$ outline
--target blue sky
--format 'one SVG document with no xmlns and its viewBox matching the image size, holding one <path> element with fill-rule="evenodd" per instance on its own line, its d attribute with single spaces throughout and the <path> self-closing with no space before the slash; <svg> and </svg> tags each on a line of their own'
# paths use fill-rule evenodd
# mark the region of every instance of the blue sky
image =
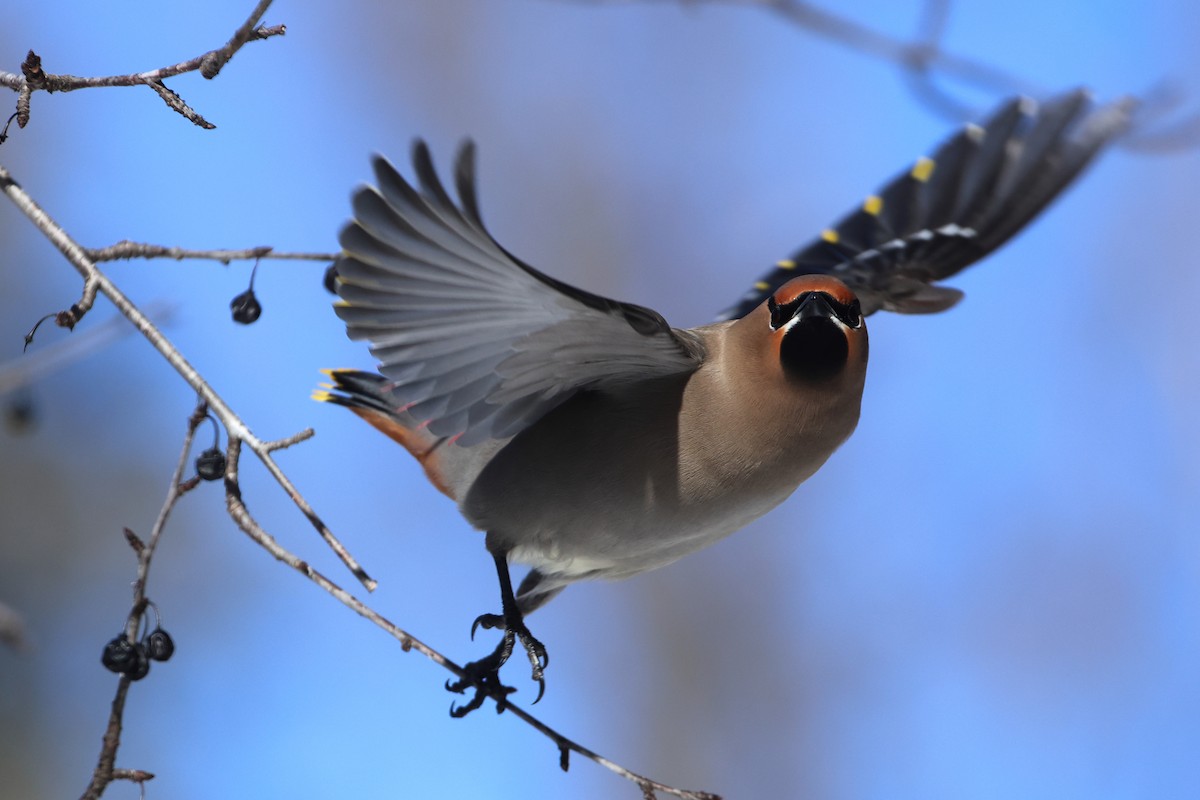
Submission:
<svg viewBox="0 0 1200 800">
<path fill-rule="evenodd" d="M 1113 151 L 1011 246 L 953 281 L 968 297 L 951 312 L 927 318 L 871 317 L 872 358 L 860 429 L 823 470 L 779 510 L 708 551 L 627 583 L 575 586 L 529 621 L 553 655 L 539 717 L 601 753 L 665 782 L 741 798 L 1183 798 L 1196 794 L 1200 737 L 1200 424 L 1194 411 L 1200 372 L 1193 315 L 1200 289 L 1192 240 L 1200 157 Z M 214 82 L 191 75 L 168 83 L 219 128 L 203 132 L 170 113 L 148 89 L 35 96 L 33 121 L 0 148 L 0 162 L 81 242 L 95 247 L 126 239 L 184 246 L 330 251 L 373 151 L 403 163 L 412 137 L 425 136 L 442 166 L 465 135 L 478 142 L 482 212 L 501 243 L 531 263 L 573 284 L 659 309 L 674 325 L 698 325 L 732 302 L 752 279 L 956 127 L 917 103 L 893 67 L 808 34 L 757 8 L 686 3 L 594 5 L 545 0 L 449 0 L 331 5 L 277 3 L 266 21 L 288 24 L 288 36 L 246 47 Z M 579 758 L 563 776 L 553 746 L 514 719 L 487 712 L 451 721 L 441 670 L 395 644 L 250 544 L 228 520 L 216 485 L 184 498 L 166 535 L 149 585 L 179 652 L 132 690 L 119 765 L 157 772 L 148 797 L 637 797 L 636 789 Z M 0 654 L 0 797 L 56 797 L 82 790 L 94 762 L 115 681 L 96 661 L 125 616 L 133 567 L 120 528 L 149 532 L 176 455 L 193 394 L 142 340 L 132 336 L 31 388 L 39 425 L 27 433 L 0 432 L 0 601 L 24 612 L 33 651 Z M 318 434 L 279 462 L 381 585 L 371 603 L 459 662 L 485 653 L 492 640 L 468 641 L 470 620 L 497 605 L 493 574 L 481 541 L 401 450 L 347 413 L 308 400 L 322 367 L 372 366 L 364 347 L 347 341 L 319 281 L 324 264 L 264 263 L 255 282 L 265 313 L 251 328 L 229 321 L 228 301 L 246 287 L 251 266 L 157 261 L 105 267 L 136 301 L 176 305 L 167 333 L 259 435 L 274 439 L 313 425 Z M 1121 4 L 1011 2 L 956 5 L 945 46 L 1053 91 L 1089 84 L 1102 99 L 1171 81 L 1198 108 L 1200 13 L 1185 0 Z M 0 31 L 5 70 L 34 47 L 50 71 L 100 75 L 168 64 L 223 43 L 251 4 L 220 0 L 204 3 L 36 3 Z M 32 321 L 77 299 L 78 277 L 13 209 L 2 210 L 0 364 L 16 356 Z M 245 463 L 248 506 L 285 545 L 349 587 L 352 582 L 262 470 Z M 918 2 L 837 4 L 838 12 L 898 37 L 916 30 Z M 508 676 L 527 703 L 532 689 L 516 664 Z M 113 314 L 102 300 L 75 335 Z M 963 90 L 983 111 L 1000 97 Z M 32 352 L 66 334 L 44 328 Z M 135 797 L 134 787 L 115 785 L 108 797 Z"/>
</svg>

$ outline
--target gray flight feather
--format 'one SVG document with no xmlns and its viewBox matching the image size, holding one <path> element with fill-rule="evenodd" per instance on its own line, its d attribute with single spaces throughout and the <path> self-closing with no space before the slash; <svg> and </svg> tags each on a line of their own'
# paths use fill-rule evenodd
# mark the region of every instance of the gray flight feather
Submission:
<svg viewBox="0 0 1200 800">
<path fill-rule="evenodd" d="M 579 391 L 696 370 L 704 357 L 697 337 L 671 328 L 655 311 L 588 293 L 547 276 L 511 255 L 488 234 L 480 216 L 475 189 L 473 145 L 468 141 L 460 148 L 454 168 L 459 204 L 454 203 L 436 174 L 426 145 L 418 139 L 411 154 L 418 185 L 415 189 L 382 156 L 374 159 L 377 187 L 361 187 L 353 196 L 354 219 L 341 233 L 342 254 L 337 263 L 338 311 L 352 339 L 367 339 L 389 383 L 389 394 L 436 436 L 455 437 L 462 447 L 512 436 Z"/>
</svg>

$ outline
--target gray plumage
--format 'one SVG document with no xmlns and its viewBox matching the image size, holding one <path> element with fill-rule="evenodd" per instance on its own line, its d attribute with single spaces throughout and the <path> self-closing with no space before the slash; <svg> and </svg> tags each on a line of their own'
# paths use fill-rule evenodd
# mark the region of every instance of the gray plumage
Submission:
<svg viewBox="0 0 1200 800">
<path fill-rule="evenodd" d="M 633 305 L 615 302 L 569 287 L 518 261 L 501 248 L 484 229 L 474 196 L 474 146 L 465 143 L 455 162 L 461 209 L 452 202 L 436 176 L 425 143 L 417 142 L 412 150 L 421 192 L 414 190 L 382 156 L 374 160 L 378 188 L 365 186 L 353 194 L 355 220 L 341 232 L 343 254 L 337 263 L 338 292 L 344 302 L 336 307 L 352 339 L 368 339 L 382 373 L 392 381 L 394 398 L 436 435 L 456 437 L 462 446 L 513 436 L 578 390 L 695 370 L 702 356 L 693 337 L 672 330 L 656 313 Z"/>
</svg>

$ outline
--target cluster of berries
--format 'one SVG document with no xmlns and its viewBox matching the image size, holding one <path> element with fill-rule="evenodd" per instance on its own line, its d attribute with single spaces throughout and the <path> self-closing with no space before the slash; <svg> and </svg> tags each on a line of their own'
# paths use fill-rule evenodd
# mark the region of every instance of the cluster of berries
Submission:
<svg viewBox="0 0 1200 800">
<path fill-rule="evenodd" d="M 124 631 L 104 645 L 101 660 L 102 665 L 112 672 L 128 676 L 132 680 L 140 680 L 148 675 L 151 661 L 168 661 L 175 651 L 175 645 L 171 637 L 161 626 L 161 621 L 157 619 L 155 628 L 147 633 L 139 640 L 134 643 Z M 150 604 L 154 608 L 156 619 L 159 615 L 157 608 Z"/>
</svg>

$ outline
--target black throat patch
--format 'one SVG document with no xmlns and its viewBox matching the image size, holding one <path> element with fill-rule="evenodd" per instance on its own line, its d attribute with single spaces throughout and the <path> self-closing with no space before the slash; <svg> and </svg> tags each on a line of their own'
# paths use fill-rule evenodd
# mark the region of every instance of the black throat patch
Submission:
<svg viewBox="0 0 1200 800">
<path fill-rule="evenodd" d="M 785 372 L 790 376 L 809 381 L 822 381 L 838 375 L 845 367 L 849 353 L 848 341 L 845 332 L 833 321 L 825 317 L 814 317 L 799 320 L 785 332 L 780 347 L 780 359 Z"/>
</svg>

